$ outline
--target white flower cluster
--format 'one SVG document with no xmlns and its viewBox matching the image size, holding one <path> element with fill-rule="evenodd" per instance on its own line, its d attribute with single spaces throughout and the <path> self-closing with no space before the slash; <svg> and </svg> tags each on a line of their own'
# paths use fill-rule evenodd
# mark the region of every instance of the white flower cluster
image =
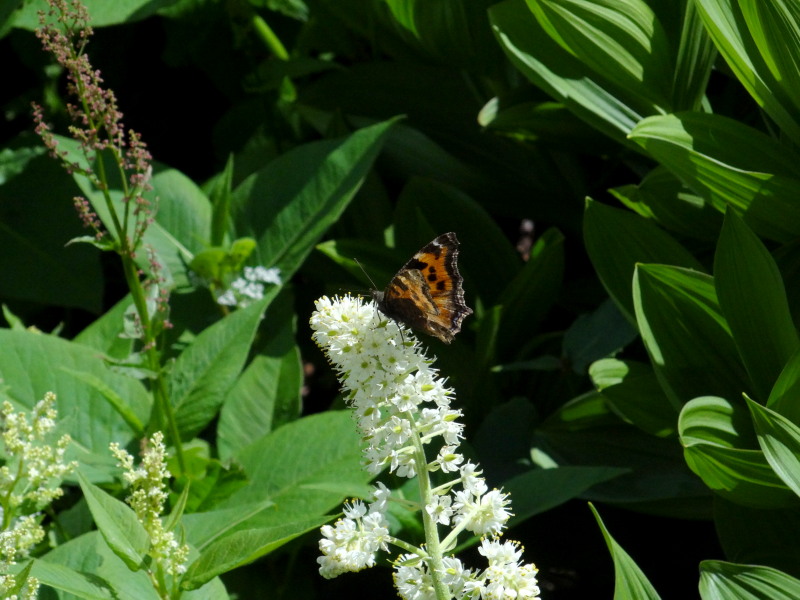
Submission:
<svg viewBox="0 0 800 600">
<path fill-rule="evenodd" d="M 151 544 L 150 555 L 169 575 L 182 575 L 187 569 L 189 546 L 178 542 L 173 531 L 165 530 L 161 518 L 167 496 L 165 481 L 170 475 L 166 467 L 166 450 L 163 440 L 163 433 L 155 432 L 142 453 L 142 461 L 139 467 L 135 468 L 133 457 L 116 443 L 110 445 L 111 451 L 124 471 L 123 477 L 133 490 L 126 500 L 146 530 Z"/>
<path fill-rule="evenodd" d="M 454 598 L 498 598 L 537 599 L 536 567 L 520 564 L 521 551 L 512 543 L 497 540 L 510 516 L 508 495 L 496 490 L 489 490 L 478 468 L 457 452 L 464 426 L 458 422 L 461 412 L 450 407 L 452 395 L 411 332 L 380 315 L 375 305 L 350 296 L 318 299 L 311 321 L 314 341 L 324 350 L 337 373 L 348 402 L 352 405 L 365 446 L 365 469 L 376 474 L 386 468 L 401 477 L 420 477 L 424 511 L 434 530 L 438 524 L 453 527 L 446 537 L 437 544 L 445 553 L 455 547 L 458 534 L 465 530 L 484 537 L 481 553 L 488 558 L 489 567 L 481 572 L 465 569 L 455 557 L 440 557 L 437 562 L 423 548 L 401 556 L 395 563 L 395 584 L 402 598 L 420 600 L 437 598 L 436 585 L 430 569 L 438 563 L 436 580 L 444 581 Z M 322 527 L 320 573 L 329 578 L 348 571 L 357 571 L 375 564 L 375 553 L 390 543 L 409 549 L 414 548 L 389 536 L 385 515 L 389 491 L 380 483 L 369 509 L 357 500 L 346 508 L 344 517 L 333 526 Z M 431 471 L 453 474 L 451 480 L 432 489 L 428 479 Z M 436 442 L 440 445 L 432 462 L 426 458 L 425 446 Z"/>
<path fill-rule="evenodd" d="M 2 421 L 2 437 L 7 461 L 0 469 L 0 597 L 19 600 L 36 599 L 39 583 L 35 577 L 28 577 L 23 582 L 8 573 L 10 567 L 19 561 L 28 557 L 31 549 L 44 539 L 45 531 L 41 525 L 39 511 L 64 494 L 60 484 L 62 479 L 78 465 L 74 462 L 65 462 L 64 455 L 71 438 L 65 434 L 51 446 L 47 438 L 56 425 L 57 413 L 55 407 L 56 395 L 49 391 L 34 407 L 30 417 L 22 412 L 15 412 L 10 402 L 3 402 L 0 414 Z"/>
<path fill-rule="evenodd" d="M 245 266 L 243 272 L 243 276 L 238 278 L 231 283 L 230 287 L 217 297 L 217 303 L 221 305 L 243 308 L 254 302 L 263 298 L 265 284 L 281 285 L 280 268 L 266 268 L 262 266 L 250 267 Z"/>
</svg>

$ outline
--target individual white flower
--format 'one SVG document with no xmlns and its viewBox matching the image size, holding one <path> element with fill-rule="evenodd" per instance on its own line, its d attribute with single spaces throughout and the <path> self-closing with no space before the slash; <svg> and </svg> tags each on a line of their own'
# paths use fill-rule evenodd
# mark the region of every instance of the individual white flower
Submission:
<svg viewBox="0 0 800 600">
<path fill-rule="evenodd" d="M 459 465 L 463 462 L 464 458 L 461 454 L 455 452 L 455 446 L 443 446 L 439 452 L 435 463 L 440 467 L 443 472 L 455 472 L 459 471 Z"/>
<path fill-rule="evenodd" d="M 510 503 L 507 495 L 495 489 L 480 496 L 476 496 L 465 490 L 455 492 L 456 500 L 454 506 L 456 513 L 453 520 L 457 524 L 464 524 L 464 528 L 478 535 L 497 535 L 501 532 L 511 515 L 507 508 Z"/>
<path fill-rule="evenodd" d="M 461 481 L 463 488 L 475 496 L 481 496 L 487 492 L 488 488 L 483 477 L 481 477 L 482 471 L 478 470 L 477 466 L 470 462 L 466 462 L 460 469 Z"/>
<path fill-rule="evenodd" d="M 439 523 L 443 525 L 449 525 L 453 513 L 452 502 L 453 498 L 449 495 L 434 495 L 433 501 L 425 506 L 425 510 Z"/>
</svg>

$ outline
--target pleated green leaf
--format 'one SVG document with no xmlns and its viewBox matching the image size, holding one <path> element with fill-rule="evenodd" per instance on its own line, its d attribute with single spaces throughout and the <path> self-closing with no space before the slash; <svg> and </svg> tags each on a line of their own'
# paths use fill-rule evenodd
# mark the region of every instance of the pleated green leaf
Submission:
<svg viewBox="0 0 800 600">
<path fill-rule="evenodd" d="M 576 58 L 593 72 L 617 85 L 632 95 L 641 95 L 644 101 L 650 102 L 669 111 L 670 85 L 672 78 L 672 66 L 669 61 L 670 54 L 665 33 L 652 9 L 642 0 L 527 0 L 527 4 L 547 34 L 565 50 Z"/>
<path fill-rule="evenodd" d="M 798 98 L 791 99 L 779 80 L 787 77 L 796 78 L 796 74 L 790 75 L 782 71 L 776 76 L 770 68 L 777 69 L 778 65 L 772 45 L 792 45 L 791 39 L 796 36 L 794 23 L 790 21 L 778 25 L 776 17 L 784 10 L 781 3 L 774 0 L 739 1 L 729 0 L 695 0 L 694 2 L 708 32 L 717 48 L 741 83 L 759 104 L 777 124 L 783 133 L 787 135 L 796 143 L 800 142 L 800 120 L 797 109 Z M 765 35 L 774 35 L 774 31 L 767 33 L 767 29 L 775 27 L 781 30 L 781 36 L 790 33 L 785 37 L 775 37 L 771 43 L 764 39 Z M 784 63 L 797 49 L 782 48 L 779 52 L 785 57 L 780 60 Z M 772 13 L 768 18 L 765 13 L 753 9 L 757 4 Z M 747 20 L 742 9 L 748 14 Z"/>
<path fill-rule="evenodd" d="M 800 180 L 800 156 L 787 146 L 750 127 L 725 117 L 702 113 L 678 113 L 644 119 L 631 132 L 630 137 L 662 164 L 721 211 L 730 206 L 743 213 L 747 223 L 759 234 L 780 241 L 788 241 L 800 235 L 800 212 L 796 208 L 796 195 Z"/>
<path fill-rule="evenodd" d="M 746 413 L 722 398 L 712 397 L 700 397 L 688 402 L 679 416 L 679 433 L 687 464 L 704 482 L 713 491 L 733 503 L 754 508 L 774 509 L 795 505 L 796 498 L 776 474 L 761 451 L 748 448 L 750 440 L 741 433 L 747 430 Z"/>
<path fill-rule="evenodd" d="M 587 199 L 584 220 L 584 239 L 590 259 L 601 281 L 611 297 L 629 318 L 634 321 L 634 303 L 631 293 L 631 283 L 636 263 L 659 263 L 680 266 L 700 271 L 705 268 L 681 244 L 650 221 L 626 211 L 613 208 Z"/>
<path fill-rule="evenodd" d="M 678 408 L 694 397 L 709 395 L 737 398 L 750 387 L 727 323 L 720 310 L 712 278 L 693 270 L 661 265 L 640 265 L 636 267 L 634 278 L 634 302 L 639 329 L 656 373 L 671 401 Z"/>
<path fill-rule="evenodd" d="M 800 581 L 779 570 L 764 566 L 744 565 L 720 561 L 707 560 L 700 563 L 700 595 L 703 600 L 729 600 L 733 598 L 737 600 L 795 600 L 800 597 Z"/>
<path fill-rule="evenodd" d="M 781 415 L 747 398 L 747 405 L 750 410 L 759 444 L 767 460 L 777 475 L 800 497 L 800 428 L 796 425 Z"/>
</svg>

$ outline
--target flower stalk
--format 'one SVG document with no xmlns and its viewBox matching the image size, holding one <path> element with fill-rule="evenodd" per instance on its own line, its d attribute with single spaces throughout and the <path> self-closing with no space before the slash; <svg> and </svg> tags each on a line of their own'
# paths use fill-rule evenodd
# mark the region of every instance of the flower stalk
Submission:
<svg viewBox="0 0 800 600">
<path fill-rule="evenodd" d="M 489 490 L 479 468 L 457 452 L 463 433 L 460 410 L 452 409 L 453 391 L 447 388 L 413 334 L 398 324 L 382 317 L 373 303 L 349 296 L 319 299 L 311 319 L 314 340 L 320 345 L 337 373 L 348 403 L 352 406 L 364 444 L 364 468 L 376 475 L 387 468 L 398 477 L 417 478 L 421 500 L 415 508 L 421 512 L 425 535 L 424 547 L 417 547 L 391 535 L 386 514 L 392 492 L 379 482 L 369 504 L 356 499 L 345 505 L 344 516 L 333 525 L 322 526 L 320 573 L 328 578 L 374 566 L 377 552 L 395 546 L 405 552 L 394 559 L 394 582 L 400 597 L 409 600 L 484 598 L 488 600 L 503 598 L 535 599 L 539 597 L 535 565 L 521 563 L 522 550 L 516 543 L 500 540 L 510 515 L 508 495 L 498 490 Z M 463 531 L 482 537 L 480 551 L 489 564 L 484 570 L 468 569 L 451 552 Z M 438 470 L 451 480 L 434 486 L 430 476 Z M 443 540 L 440 533 L 448 527 Z"/>
</svg>

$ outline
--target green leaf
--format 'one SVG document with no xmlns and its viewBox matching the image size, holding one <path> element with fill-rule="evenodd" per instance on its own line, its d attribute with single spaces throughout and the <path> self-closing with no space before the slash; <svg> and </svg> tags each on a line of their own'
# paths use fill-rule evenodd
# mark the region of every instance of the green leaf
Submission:
<svg viewBox="0 0 800 600">
<path fill-rule="evenodd" d="M 800 232 L 800 214 L 796 209 L 795 196 L 800 180 L 798 168 L 800 156 L 789 147 L 748 126 L 728 118 L 712 114 L 693 112 L 649 117 L 638 123 L 629 136 L 668 169 L 722 212 L 729 206 L 742 213 L 746 222 L 760 235 L 780 241 L 788 241 L 796 238 Z"/>
<path fill-rule="evenodd" d="M 676 430 L 677 413 L 665 395 L 651 366 L 639 363 L 614 359 L 604 359 L 593 363 L 588 371 L 593 383 L 615 412 L 623 418 L 647 433 L 661 437 L 671 436 Z"/>
<path fill-rule="evenodd" d="M 141 569 L 145 566 L 143 562 L 150 546 L 149 536 L 131 508 L 121 501 L 114 498 L 88 481 L 79 470 L 78 479 L 83 493 L 98 529 L 108 545 L 117 556 L 122 559 L 131 571 L 136 571 Z"/>
<path fill-rule="evenodd" d="M 715 286 L 721 307 L 731 330 L 732 335 L 759 398 L 765 401 L 788 360 L 800 347 L 800 340 L 792 320 L 781 275 L 771 255 L 761 242 L 733 211 L 728 211 L 718 244 L 714 264 Z"/>
<path fill-rule="evenodd" d="M 110 3 L 103 0 L 83 0 L 82 2 L 91 17 L 91 26 L 96 27 L 111 26 L 143 19 L 154 14 L 165 5 L 164 0 L 121 0 Z M 47 11 L 49 7 L 45 0 L 31 0 L 24 3 L 13 16 L 13 23 L 15 27 L 31 30 L 39 28 L 38 11 Z"/>
<path fill-rule="evenodd" d="M 531 333 L 539 328 L 541 321 L 556 301 L 564 273 L 564 236 L 556 229 L 548 229 L 535 242 L 529 259 L 499 297 L 498 302 L 503 307 L 502 318 L 497 336 L 498 350 L 504 355 L 515 355 L 520 347 L 530 340 Z"/>
<path fill-rule="evenodd" d="M 282 422 L 290 411 L 295 418 L 298 412 L 300 388 L 302 384 L 302 371 L 299 350 L 293 346 L 282 356 L 257 355 L 239 378 L 227 396 L 221 411 L 217 431 L 218 449 L 220 457 L 224 460 L 271 431 L 276 417 Z"/>
<path fill-rule="evenodd" d="M 705 95 L 708 82 L 717 54 L 716 50 L 704 26 L 694 2 L 686 2 L 684 11 L 680 41 L 677 52 L 675 72 L 673 84 L 673 105 L 675 110 L 698 110 Z"/>
<path fill-rule="evenodd" d="M 710 242 L 717 240 L 722 223 L 723 217 L 712 205 L 701 196 L 693 192 L 664 167 L 659 166 L 648 173 L 638 185 L 626 185 L 610 189 L 609 192 L 628 208 L 648 219 L 652 219 L 665 228 L 679 235 Z"/>
<path fill-rule="evenodd" d="M 791 72 L 777 72 L 778 65 L 773 52 L 781 54 L 781 69 L 796 49 L 788 48 L 796 34 L 796 26 L 791 19 L 778 23 L 774 16 L 769 16 L 763 24 L 758 22 L 762 17 L 757 17 L 753 8 L 756 4 L 751 2 L 734 2 L 730 0 L 695 0 L 695 5 L 711 38 L 739 81 L 777 124 L 779 128 L 797 144 L 800 140 L 800 123 L 797 117 L 797 97 L 789 98 L 785 92 L 782 80 L 789 78 L 792 87 L 797 77 L 795 65 L 791 67 Z M 781 3 L 771 1 L 757 4 L 766 4 L 779 9 Z M 766 32 L 766 27 L 781 30 Z M 776 70 L 775 74 L 770 70 L 770 66 Z"/>
<path fill-rule="evenodd" d="M 54 337 L 25 331 L 0 330 L 0 377 L 6 387 L 0 395 L 11 399 L 15 405 L 29 409 L 50 390 L 57 394 L 57 409 L 64 428 L 71 435 L 73 442 L 91 453 L 96 453 L 95 459 L 102 462 L 107 455 L 109 442 L 116 441 L 123 445 L 133 438 L 131 428 L 97 388 L 71 375 L 68 371 L 85 373 L 101 381 L 125 401 L 128 407 L 141 423 L 147 420 L 152 400 L 138 381 L 113 373 L 93 349 Z"/>
<path fill-rule="evenodd" d="M 771 409 L 787 418 L 794 423 L 800 423 L 800 349 L 787 362 L 772 390 L 766 405 Z"/>
<path fill-rule="evenodd" d="M 645 116 L 658 113 L 658 108 L 651 103 L 641 101 L 640 97 L 620 90 L 610 83 L 589 73 L 586 66 L 559 46 L 546 32 L 533 15 L 523 0 L 507 0 L 492 6 L 489 10 L 490 21 L 498 41 L 512 63 L 530 80 L 549 95 L 565 105 L 580 118 L 620 143 L 627 144 L 626 136 L 636 124 Z"/>
<path fill-rule="evenodd" d="M 327 515 L 313 519 L 266 528 L 239 530 L 210 544 L 190 567 L 182 580 L 181 585 L 184 589 L 196 589 L 217 576 L 250 563 L 309 531 L 318 528 L 330 519 Z"/>
<path fill-rule="evenodd" d="M 601 281 L 611 297 L 631 322 L 635 322 L 633 297 L 631 291 L 631 284 L 636 263 L 663 263 L 703 271 L 703 266 L 682 246 L 673 238 L 650 221 L 623 210 L 615 209 L 591 200 L 587 200 L 584 221 L 584 240 L 589 257 Z"/>
<path fill-rule="evenodd" d="M 748 407 L 752 415 L 754 425 L 759 444 L 767 460 L 775 472 L 796 494 L 800 497 L 800 428 L 781 415 L 746 398 Z"/>
<path fill-rule="evenodd" d="M 642 0 L 527 0 L 527 4 L 543 28 L 553 40 L 592 71 L 633 95 L 641 95 L 643 101 L 648 101 L 668 111 L 672 66 L 669 61 L 670 51 L 665 33 L 652 9 Z"/>
<path fill-rule="evenodd" d="M 605 357 L 614 355 L 638 336 L 638 332 L 625 318 L 617 306 L 609 299 L 605 299 L 592 314 L 581 314 L 570 326 L 564 334 L 563 343 L 563 355 L 575 373 L 584 374 L 591 363 Z"/>
<path fill-rule="evenodd" d="M 64 371 L 87 384 L 100 393 L 118 413 L 131 429 L 136 437 L 142 437 L 145 432 L 145 428 L 144 424 L 138 417 L 125 400 L 121 397 L 99 377 L 87 372 L 78 371 L 66 368 L 63 368 Z"/>
<path fill-rule="evenodd" d="M 606 528 L 598 512 L 591 503 L 589 505 L 602 532 L 614 563 L 615 571 L 615 587 L 614 600 L 653 600 L 661 598 L 641 570 L 627 553 L 613 538 Z"/>
<path fill-rule="evenodd" d="M 264 298 L 247 307 L 236 311 L 201 332 L 190 346 L 180 354 L 169 374 L 170 399 L 175 409 L 175 416 L 182 439 L 191 439 L 213 419 L 227 394 L 244 366 L 253 339 L 265 309 L 279 291 L 278 286 L 272 286 L 266 292 Z"/>
<path fill-rule="evenodd" d="M 278 429 L 241 450 L 235 458 L 247 474 L 251 483 L 235 493 L 218 508 L 223 509 L 272 500 L 281 510 L 263 511 L 240 526 L 240 529 L 278 526 L 294 520 L 312 519 L 337 507 L 345 496 L 363 495 L 365 485 L 372 477 L 361 468 L 360 443 L 349 411 L 330 411 L 297 420 Z"/>
<path fill-rule="evenodd" d="M 42 581 L 52 587 L 75 595 L 80 598 L 110 600 L 152 600 L 157 597 L 147 573 L 143 570 L 132 572 L 118 556 L 113 553 L 98 531 L 93 531 L 71 540 L 56 547 L 35 563 L 33 575 L 38 576 L 38 569 L 42 569 Z M 220 580 L 216 579 L 200 589 L 181 594 L 181 600 L 220 600 L 228 597 L 224 586 Z M 75 571 L 85 578 L 85 582 L 75 581 L 67 569 Z"/>
<path fill-rule="evenodd" d="M 95 573 L 81 572 L 60 564 L 48 562 L 46 558 L 42 560 L 34 560 L 31 574 L 38 579 L 41 584 L 82 599 L 91 600 L 112 600 L 116 595 L 110 583 L 98 577 Z"/>
<path fill-rule="evenodd" d="M 129 338 L 120 337 L 124 330 L 124 315 L 132 303 L 131 295 L 127 295 L 109 310 L 91 323 L 77 335 L 73 338 L 74 342 L 93 348 L 102 352 L 106 355 L 118 359 L 123 359 L 129 356 L 133 348 L 133 341 Z"/>
<path fill-rule="evenodd" d="M 700 593 L 703 600 L 728 600 L 732 598 L 739 600 L 793 600 L 800 597 L 800 581 L 776 569 L 764 566 L 744 565 L 720 561 L 706 560 L 700 563 Z"/>
<path fill-rule="evenodd" d="M 661 265 L 637 265 L 634 276 L 634 299 L 638 326 L 656 374 L 673 406 L 679 409 L 684 403 L 697 396 L 713 394 L 725 397 L 738 397 L 750 387 L 727 323 L 720 310 L 712 278 L 693 270 Z"/>
<path fill-rule="evenodd" d="M 687 403 L 679 417 L 679 433 L 687 464 L 705 483 L 708 487 L 727 500 L 744 506 L 758 508 L 780 508 L 794 505 L 797 499 L 775 473 L 767 461 L 762 451 L 748 449 L 750 439 L 740 432 L 747 432 L 748 424 L 742 409 L 733 406 L 721 398 L 701 397 Z"/>
<path fill-rule="evenodd" d="M 511 495 L 514 500 L 514 515 L 510 521 L 509 526 L 520 523 L 526 519 L 549 510 L 583 494 L 595 485 L 615 478 L 627 473 L 627 469 L 612 467 L 563 466 L 556 468 L 541 468 L 528 471 L 503 482 L 503 490 Z"/>
<path fill-rule="evenodd" d="M 390 120 L 357 131 L 345 139 L 309 143 L 287 152 L 247 179 L 233 191 L 233 206 L 237 213 L 237 232 L 253 236 L 258 242 L 260 263 L 266 267 L 279 267 L 284 281 L 289 279 L 331 224 L 337 220 L 353 197 L 366 176 L 388 133 L 395 120 Z"/>
<path fill-rule="evenodd" d="M 0 293 L 6 302 L 11 299 L 33 302 L 38 304 L 77 308 L 96 313 L 100 312 L 102 303 L 101 269 L 97 250 L 85 244 L 65 246 L 71 239 L 86 233 L 76 214 L 72 200 L 79 192 L 74 183 L 49 156 L 41 156 L 26 163 L 24 171 L 0 186 L 0 248 L 5 249 L 0 254 Z M 23 155 L 36 150 L 29 147 L 16 150 Z"/>
</svg>

